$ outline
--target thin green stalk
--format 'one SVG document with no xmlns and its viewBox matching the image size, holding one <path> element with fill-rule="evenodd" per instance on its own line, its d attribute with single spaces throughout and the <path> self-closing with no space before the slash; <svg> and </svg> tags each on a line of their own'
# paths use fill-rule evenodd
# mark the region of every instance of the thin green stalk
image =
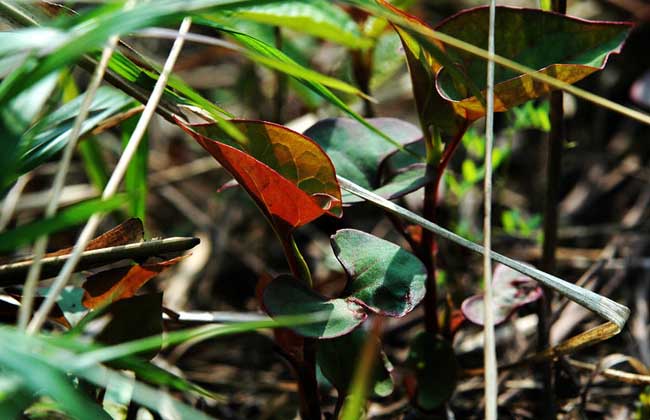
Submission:
<svg viewBox="0 0 650 420">
<path fill-rule="evenodd" d="M 483 256 L 484 294 L 483 314 L 484 318 L 484 341 L 485 419 L 490 420 L 496 420 L 498 407 L 497 402 L 498 392 L 496 346 L 495 337 L 493 303 L 491 249 L 492 186 L 492 155 L 494 131 L 493 123 L 494 119 L 494 73 L 495 65 L 493 60 L 487 62 L 486 121 L 485 133 L 486 137 L 485 153 L 484 202 L 483 245 L 485 252 Z M 489 20 L 488 53 L 493 56 L 495 50 L 495 24 L 496 0 L 491 0 L 489 10 Z"/>
<path fill-rule="evenodd" d="M 380 338 L 383 325 L 383 317 L 375 317 L 369 334 L 362 348 L 359 359 L 359 364 L 354 374 L 350 388 L 350 393 L 342 409 L 341 420 L 355 420 L 360 418 L 366 401 L 366 397 L 368 393 L 374 365 L 377 359 L 377 355 L 379 348 Z"/>
<path fill-rule="evenodd" d="M 287 76 L 281 71 L 275 71 L 276 83 L 276 89 L 274 97 L 274 121 L 280 124 L 284 122 L 283 115 L 284 106 L 287 95 Z M 275 47 L 282 52 L 283 44 L 283 39 L 281 27 L 274 27 Z"/>
</svg>

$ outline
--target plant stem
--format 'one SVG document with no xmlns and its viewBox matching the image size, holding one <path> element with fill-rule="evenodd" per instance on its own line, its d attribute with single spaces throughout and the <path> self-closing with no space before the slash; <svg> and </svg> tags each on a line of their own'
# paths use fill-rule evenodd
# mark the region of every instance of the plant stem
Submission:
<svg viewBox="0 0 650 420">
<path fill-rule="evenodd" d="M 370 80 L 372 73 L 372 61 L 373 49 L 370 48 L 366 50 L 353 50 L 352 55 L 353 73 L 360 90 L 365 94 L 370 95 Z M 371 118 L 376 115 L 373 103 L 368 98 L 364 98 L 363 101 L 364 106 L 363 111 L 364 117 Z"/>
<path fill-rule="evenodd" d="M 305 337 L 303 346 L 303 362 L 301 371 L 299 375 L 299 387 L 301 399 L 301 416 L 304 420 L 321 419 L 320 399 L 318 389 L 318 385 L 316 375 L 316 339 Z"/>
<path fill-rule="evenodd" d="M 427 271 L 426 286 L 426 294 L 424 299 L 425 317 L 425 325 L 426 331 L 435 336 L 438 331 L 437 296 L 436 277 L 436 257 L 434 252 L 435 242 L 435 238 L 433 233 L 427 230 L 423 230 L 419 255 Z M 435 207 L 437 199 L 438 184 L 435 180 L 425 185 L 425 193 L 423 213 L 424 218 L 435 223 Z M 428 165 L 427 170 L 434 170 L 432 166 Z"/>
<path fill-rule="evenodd" d="M 550 112 L 551 128 L 548 141 L 547 168 L 547 181 L 545 197 L 544 219 L 543 234 L 544 232 L 542 263 L 543 270 L 554 275 L 556 271 L 556 253 L 558 234 L 558 205 L 561 176 L 561 161 L 565 134 L 563 124 L 564 113 L 563 106 L 563 91 L 556 91 L 551 93 L 551 108 Z M 538 337 L 537 350 L 542 351 L 549 347 L 550 322 L 551 312 L 552 290 L 544 286 L 543 296 L 538 305 Z M 553 365 L 550 361 L 542 364 L 543 387 L 542 411 L 545 418 L 550 419 L 555 418 L 556 407 L 553 374 Z M 566 0 L 553 0 L 552 5 L 552 10 L 559 13 L 566 13 Z"/>
</svg>

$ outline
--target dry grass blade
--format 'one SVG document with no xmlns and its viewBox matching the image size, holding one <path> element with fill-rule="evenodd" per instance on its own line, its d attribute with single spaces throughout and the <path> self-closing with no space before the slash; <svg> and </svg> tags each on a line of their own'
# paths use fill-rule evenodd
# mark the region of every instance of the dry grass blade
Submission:
<svg viewBox="0 0 650 420">
<path fill-rule="evenodd" d="M 497 420 L 498 379 L 493 304 L 491 250 L 492 196 L 492 155 L 494 132 L 494 61 L 489 60 L 487 67 L 487 89 L 486 126 L 485 130 L 486 140 L 485 151 L 484 206 L 483 241 L 485 252 L 483 256 L 484 288 L 484 340 L 485 392 L 485 417 L 489 420 Z M 495 50 L 495 18 L 496 4 L 495 0 L 490 1 L 488 51 L 491 57 Z"/>
<path fill-rule="evenodd" d="M 526 265 L 518 261 L 490 250 L 489 254 L 492 260 L 499 262 L 548 286 L 569 299 L 587 308 L 614 324 L 619 333 L 629 317 L 629 308 L 591 291 L 575 285 L 531 266 Z M 423 218 L 415 213 L 377 195 L 340 176 L 336 177 L 342 188 L 358 196 L 363 198 L 380 207 L 428 230 L 443 238 L 451 241 L 479 254 L 483 255 L 486 251 L 483 247 Z"/>
<path fill-rule="evenodd" d="M 181 24 L 177 38 L 173 45 L 159 78 L 141 116 L 117 165 L 110 178 L 102 195 L 104 199 L 112 197 L 116 192 L 125 174 L 130 161 L 134 155 L 161 98 L 171 72 L 184 43 L 184 37 L 191 25 L 191 18 L 185 18 Z M 82 231 L 73 250 L 56 279 L 45 301 L 33 318 L 28 327 L 28 332 L 33 334 L 39 330 L 47 318 L 47 315 L 55 304 L 59 295 L 67 283 L 82 253 L 98 226 L 102 215 L 96 214 L 91 217 Z"/>
</svg>

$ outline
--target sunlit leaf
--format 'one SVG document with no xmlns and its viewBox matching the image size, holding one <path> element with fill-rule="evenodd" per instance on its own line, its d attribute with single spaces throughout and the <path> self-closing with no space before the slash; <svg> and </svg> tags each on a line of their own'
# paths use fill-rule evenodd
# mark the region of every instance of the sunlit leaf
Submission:
<svg viewBox="0 0 650 420">
<path fill-rule="evenodd" d="M 105 387 L 110 383 L 117 386 L 134 386 L 132 399 L 143 406 L 165 415 L 173 412 L 181 418 L 208 419 L 206 415 L 174 398 L 168 392 L 162 391 L 126 377 L 117 371 L 109 369 L 102 365 L 95 363 L 79 365 L 79 356 L 62 344 L 71 342 L 67 337 L 48 337 L 48 339 L 27 335 L 12 328 L 0 328 L 0 365 L 16 372 L 20 377 L 28 380 L 26 384 L 36 392 L 48 395 L 67 409 L 67 412 L 77 418 L 106 418 L 107 415 L 73 386 L 69 375 L 75 375 L 99 387 Z M 84 346 L 83 341 L 78 344 Z"/>
<path fill-rule="evenodd" d="M 369 39 L 365 38 L 352 18 L 332 2 L 324 0 L 290 0 L 279 2 L 249 6 L 236 7 L 225 13 L 228 18 L 241 18 L 295 30 L 333 41 L 354 48 L 368 47 L 373 42 Z"/>
<path fill-rule="evenodd" d="M 542 290 L 534 280 L 503 265 L 499 264 L 495 269 L 493 275 L 492 287 L 493 291 L 493 302 L 494 324 L 497 325 L 504 322 L 520 307 L 533 302 L 542 297 Z M 464 316 L 470 321 L 478 325 L 483 325 L 484 313 L 484 300 L 483 295 L 475 295 L 464 300 L 461 307 Z"/>
<path fill-rule="evenodd" d="M 275 222 L 296 228 L 305 224 L 324 214 L 341 216 L 341 195 L 332 163 L 322 149 L 310 139 L 285 127 L 267 122 L 247 120 L 233 120 L 232 123 L 247 136 L 247 142 L 243 144 L 236 142 L 214 124 L 187 124 L 177 118 L 177 123 L 223 165 L 252 197 L 263 211 Z"/>
<path fill-rule="evenodd" d="M 605 66 L 609 56 L 619 52 L 631 28 L 631 23 L 615 22 L 589 21 L 534 9 L 498 7 L 496 13 L 495 53 L 568 83 L 574 83 Z M 549 93 L 552 88 L 546 84 L 535 81 L 528 75 L 520 75 L 501 66 L 495 66 L 495 111 L 500 112 L 529 100 Z M 462 12 L 443 21 L 436 30 L 487 50 L 488 19 L 489 8 L 481 7 Z M 483 115 L 483 107 L 467 90 L 453 81 L 445 67 L 438 74 L 437 87 L 444 96 L 470 112 L 473 118 Z M 449 47 L 445 50 L 460 69 L 481 89 L 485 88 L 486 61 L 463 51 Z"/>
<path fill-rule="evenodd" d="M 409 312 L 423 299 L 425 292 L 426 269 L 417 257 L 395 244 L 361 231 L 350 229 L 342 229 L 332 236 L 332 246 L 337 257 L 350 277 L 345 292 L 357 301 L 372 311 L 384 315 L 398 317 L 402 316 Z"/>
</svg>

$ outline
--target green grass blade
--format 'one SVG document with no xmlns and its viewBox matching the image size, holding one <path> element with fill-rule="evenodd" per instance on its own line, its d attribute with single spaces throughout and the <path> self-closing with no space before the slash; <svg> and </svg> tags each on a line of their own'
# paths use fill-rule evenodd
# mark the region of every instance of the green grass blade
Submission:
<svg viewBox="0 0 650 420">
<path fill-rule="evenodd" d="M 126 191 L 129 196 L 129 202 L 130 216 L 138 218 L 144 223 L 146 215 L 146 205 L 148 189 L 148 167 L 149 145 L 148 136 L 145 134 L 140 143 L 134 156 L 129 164 L 125 177 L 125 183 Z M 125 148 L 132 133 L 135 128 L 139 118 L 137 115 L 129 119 L 122 124 L 122 144 Z"/>
<path fill-rule="evenodd" d="M 107 200 L 93 199 L 77 204 L 64 209 L 54 216 L 22 225 L 14 229 L 0 233 L 0 252 L 5 252 L 14 250 L 20 246 L 27 244 L 41 236 L 50 234 L 61 231 L 79 224 L 91 217 L 94 213 L 111 211 L 117 208 L 125 202 L 125 195 L 119 195 Z"/>
<path fill-rule="evenodd" d="M 131 387 L 132 379 L 99 364 L 86 365 L 83 369 L 78 368 L 77 355 L 52 340 L 26 335 L 10 327 L 0 328 L 0 362 L 7 359 L 6 354 L 19 354 L 21 362 L 26 361 L 28 356 L 32 364 L 22 363 L 18 367 L 23 368 L 31 367 L 30 374 L 24 376 L 40 383 L 42 392 L 55 395 L 59 392 L 67 391 L 59 397 L 71 398 L 66 388 L 58 382 L 48 382 L 49 378 L 61 377 L 68 374 L 77 376 L 99 387 L 105 387 L 110 383 L 115 386 L 122 386 Z M 175 418 L 200 419 L 206 419 L 210 418 L 203 413 L 171 397 L 169 393 L 154 388 L 135 380 L 132 398 L 135 402 L 165 416 L 171 415 Z M 75 413 L 75 418 L 103 418 L 107 417 L 100 412 L 94 411 L 88 407 L 79 405 L 77 409 L 85 408 L 85 413 L 81 411 Z M 78 390 L 74 389 L 75 396 L 82 395 Z M 67 399 L 63 405 L 68 408 Z"/>
</svg>

